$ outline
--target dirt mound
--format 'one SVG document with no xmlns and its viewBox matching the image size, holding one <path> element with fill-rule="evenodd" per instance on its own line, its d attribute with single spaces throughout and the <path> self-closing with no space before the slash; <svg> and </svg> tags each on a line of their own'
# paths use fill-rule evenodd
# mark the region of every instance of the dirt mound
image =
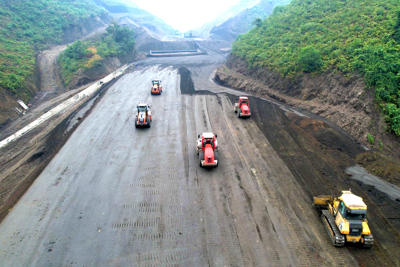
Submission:
<svg viewBox="0 0 400 267">
<path fill-rule="evenodd" d="M 330 126 L 326 124 L 326 123 L 322 121 L 309 118 L 305 117 L 296 116 L 293 114 L 288 114 L 288 115 L 294 123 L 305 131 L 311 134 L 319 130 L 330 128 Z"/>
<path fill-rule="evenodd" d="M 288 116 L 293 123 L 307 133 L 312 136 L 322 145 L 328 148 L 342 152 L 354 159 L 358 154 L 363 152 L 364 150 L 359 144 L 355 143 L 353 139 L 349 138 L 331 127 L 326 123 L 322 121 L 306 117 L 298 116 L 295 114 L 288 114 Z"/>
<path fill-rule="evenodd" d="M 397 159 L 390 156 L 385 155 L 379 152 L 374 152 L 369 151 L 359 154 L 356 158 L 357 163 L 362 166 L 366 169 L 371 173 L 379 177 L 383 178 L 389 182 L 397 186 L 400 186 L 400 160 Z"/>
</svg>

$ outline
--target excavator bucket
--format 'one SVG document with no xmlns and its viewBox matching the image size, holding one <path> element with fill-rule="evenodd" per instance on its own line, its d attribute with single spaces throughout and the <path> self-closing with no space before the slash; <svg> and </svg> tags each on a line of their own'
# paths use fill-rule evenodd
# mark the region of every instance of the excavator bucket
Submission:
<svg viewBox="0 0 400 267">
<path fill-rule="evenodd" d="M 317 208 L 323 209 L 327 209 L 328 208 L 328 204 L 333 202 L 334 199 L 333 196 L 327 195 L 320 195 L 322 196 L 314 197 L 313 200 L 314 206 Z"/>
</svg>

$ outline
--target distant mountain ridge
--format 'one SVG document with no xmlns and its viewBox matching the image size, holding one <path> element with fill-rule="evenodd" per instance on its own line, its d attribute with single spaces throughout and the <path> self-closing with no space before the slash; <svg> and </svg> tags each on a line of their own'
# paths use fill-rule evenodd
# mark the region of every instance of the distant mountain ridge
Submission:
<svg viewBox="0 0 400 267">
<path fill-rule="evenodd" d="M 193 35 L 199 37 L 203 38 L 207 38 L 209 36 L 211 29 L 223 23 L 231 18 L 236 16 L 238 14 L 244 10 L 252 7 L 260 2 L 260 0 L 242 0 L 237 4 L 232 6 L 225 11 L 218 15 L 215 19 L 205 23 L 204 25 L 198 28 L 192 30 Z"/>
<path fill-rule="evenodd" d="M 128 24 L 132 27 L 136 28 L 143 27 L 150 31 L 156 35 L 161 38 L 168 35 L 173 35 L 177 34 L 177 30 L 173 29 L 170 25 L 168 25 L 161 19 L 153 15 L 147 11 L 142 9 L 137 8 L 137 5 L 123 0 L 93 0 L 96 4 L 104 8 L 114 16 L 118 20 L 122 23 L 127 20 L 123 18 L 129 18 L 130 23 Z M 129 5 L 126 3 L 130 3 Z"/>
<path fill-rule="evenodd" d="M 222 39 L 229 42 L 233 42 L 237 37 L 239 35 L 247 32 L 253 27 L 254 27 L 253 23 L 255 19 L 264 19 L 271 14 L 275 6 L 288 4 L 292 0 L 263 0 L 258 3 L 242 11 L 235 16 L 230 18 L 221 24 L 214 27 L 210 30 L 210 37 L 213 39 Z"/>
</svg>

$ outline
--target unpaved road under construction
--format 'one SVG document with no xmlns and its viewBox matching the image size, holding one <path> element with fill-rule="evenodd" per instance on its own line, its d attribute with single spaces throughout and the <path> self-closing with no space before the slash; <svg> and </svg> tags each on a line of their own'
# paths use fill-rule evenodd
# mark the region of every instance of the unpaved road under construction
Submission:
<svg viewBox="0 0 400 267">
<path fill-rule="evenodd" d="M 249 98 L 253 116 L 248 120 L 238 119 L 233 112 L 232 102 L 238 92 L 213 84 L 210 78 L 215 67 L 225 60 L 222 55 L 212 54 L 207 56 L 145 60 L 113 84 L 70 137 L 62 148 L 0 225 L 0 266 L 286 266 L 400 266 L 400 206 L 398 201 L 346 174 L 345 169 L 355 165 L 353 158 L 365 149 L 352 138 L 332 124 L 312 114 L 254 97 Z M 312 196 L 323 194 L 339 195 L 341 190 L 349 189 L 363 197 L 369 208 L 369 220 L 376 244 L 371 250 L 352 245 L 341 248 L 334 248 L 312 204 Z M 218 168 L 208 170 L 200 168 L 195 149 L 197 134 L 210 130 L 218 135 L 220 162 Z M 140 102 L 150 102 L 155 116 L 150 129 L 136 129 L 134 123 L 135 107 Z M 150 85 L 153 78 L 161 79 L 164 89 L 162 96 L 150 96 Z"/>
</svg>

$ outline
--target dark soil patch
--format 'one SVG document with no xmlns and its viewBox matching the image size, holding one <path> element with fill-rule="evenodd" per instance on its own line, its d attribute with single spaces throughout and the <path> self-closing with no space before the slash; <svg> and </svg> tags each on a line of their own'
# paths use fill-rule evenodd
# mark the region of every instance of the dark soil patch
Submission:
<svg viewBox="0 0 400 267">
<path fill-rule="evenodd" d="M 361 153 L 356 157 L 356 162 L 363 167 L 368 170 L 368 172 L 377 176 L 383 178 L 387 181 L 397 186 L 400 186 L 400 160 L 390 156 L 384 155 L 382 152 L 368 151 L 367 152 Z"/>
<path fill-rule="evenodd" d="M 180 86 L 181 94 L 185 95 L 192 95 L 196 94 L 201 95 L 208 95 L 215 94 L 205 90 L 195 90 L 194 84 L 192 79 L 191 76 L 191 72 L 185 67 L 179 67 L 178 70 L 179 73 L 181 78 L 180 82 Z"/>
</svg>

